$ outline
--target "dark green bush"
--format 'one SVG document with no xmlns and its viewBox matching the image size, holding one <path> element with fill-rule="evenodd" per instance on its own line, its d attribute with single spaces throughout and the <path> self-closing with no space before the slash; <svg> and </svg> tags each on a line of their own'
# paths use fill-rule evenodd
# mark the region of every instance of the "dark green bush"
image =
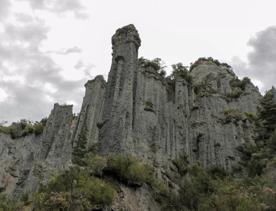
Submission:
<svg viewBox="0 0 276 211">
<path fill-rule="evenodd" d="M 246 85 L 252 82 L 251 81 L 248 77 L 246 77 L 244 78 L 241 80 L 240 80 L 237 78 L 232 79 L 230 82 L 230 86 L 233 88 L 238 88 L 242 91 L 245 91 Z"/>
<path fill-rule="evenodd" d="M 16 122 L 13 123 L 9 126 L 0 126 L 0 133 L 3 133 L 8 134 L 14 139 L 24 137 L 29 135 L 34 134 L 37 136 L 43 133 L 44 128 L 46 124 L 47 119 L 43 119 L 39 122 L 37 122 L 33 123 L 27 120 L 23 119 L 18 122 L 14 123 Z"/>
<path fill-rule="evenodd" d="M 18 202 L 14 200 L 9 198 L 5 195 L 4 194 L 0 194 L 0 211 L 15 211 L 20 210 L 19 207 L 20 207 Z"/>
<path fill-rule="evenodd" d="M 170 76 L 169 77 L 173 80 L 175 80 L 178 76 L 184 79 L 189 83 L 192 83 L 192 77 L 189 72 L 187 68 L 181 63 L 176 63 L 178 64 L 173 64 L 172 67 L 173 70 Z"/>
<path fill-rule="evenodd" d="M 184 176 L 188 171 L 189 162 L 187 156 L 185 155 L 180 156 L 178 159 L 175 159 L 172 161 L 175 166 L 177 167 L 178 171 L 178 173 L 182 176 Z"/>
<path fill-rule="evenodd" d="M 125 155 L 117 154 L 118 155 L 113 155 L 108 158 L 107 162 L 107 166 L 105 170 L 106 171 L 112 174 L 122 182 L 123 182 L 129 185 L 137 185 L 139 186 L 145 183 L 152 185 L 153 185 L 155 178 L 154 180 L 153 174 L 154 172 L 152 168 L 145 164 L 139 162 L 133 157 L 129 155 Z"/>
<path fill-rule="evenodd" d="M 41 186 L 38 192 L 34 194 L 34 202 L 35 210 L 91 210 L 97 208 L 102 208 L 111 204 L 114 198 L 116 193 L 113 187 L 108 183 L 104 181 L 91 176 L 89 174 L 85 169 L 81 169 L 77 167 L 74 167 L 67 171 L 54 177 L 50 180 L 48 184 Z"/>
<path fill-rule="evenodd" d="M 164 78 L 166 76 L 166 72 L 165 70 L 166 66 L 165 66 L 163 61 L 159 58 L 156 58 L 152 60 L 149 60 L 142 57 L 141 56 L 138 60 L 138 64 L 140 67 L 149 68 L 147 67 L 152 67 L 156 72 L 156 73 L 160 74 L 160 76 Z"/>
<path fill-rule="evenodd" d="M 225 115 L 224 123 L 228 123 L 233 122 L 238 123 L 236 122 L 241 121 L 245 119 L 245 117 L 243 113 L 236 109 L 228 109 L 224 110 L 224 117 Z"/>
<path fill-rule="evenodd" d="M 150 101 L 145 101 L 144 104 L 144 110 L 146 111 L 150 111 L 154 112 L 153 105 L 154 104 Z"/>
</svg>

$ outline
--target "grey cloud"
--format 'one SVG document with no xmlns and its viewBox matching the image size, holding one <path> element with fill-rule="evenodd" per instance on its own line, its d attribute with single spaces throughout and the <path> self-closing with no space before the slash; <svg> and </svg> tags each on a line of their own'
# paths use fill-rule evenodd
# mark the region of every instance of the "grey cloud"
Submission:
<svg viewBox="0 0 276 211">
<path fill-rule="evenodd" d="M 48 51 L 45 53 L 52 53 L 62 55 L 66 55 L 74 53 L 81 53 L 82 51 L 82 49 L 76 46 L 74 46 L 74 47 L 63 50 L 55 51 Z"/>
<path fill-rule="evenodd" d="M 1 20 L 7 17 L 7 16 L 10 12 L 9 8 L 10 8 L 11 5 L 10 0 L 1 0 L 0 3 L 0 20 Z"/>
<path fill-rule="evenodd" d="M 232 60 L 233 66 L 240 74 L 244 76 L 248 76 L 255 80 L 261 81 L 264 87 L 261 87 L 261 91 L 263 92 L 269 89 L 273 86 L 276 86 L 276 26 L 273 26 L 257 33 L 255 37 L 249 40 L 248 45 L 251 46 L 253 50 L 248 54 L 248 63 L 244 62 L 237 58 Z"/>
<path fill-rule="evenodd" d="M 95 66 L 95 65 L 90 63 L 86 64 L 82 63 L 84 62 L 80 60 L 81 61 L 79 61 L 75 64 L 74 68 L 81 71 L 85 74 L 86 77 L 91 78 L 93 77 L 91 73 L 91 71 Z"/>
<path fill-rule="evenodd" d="M 13 24 L 8 24 L 5 26 L 5 30 L 8 35 L 9 35 L 10 39 L 17 40 L 22 42 L 26 42 L 32 46 L 38 46 L 42 40 L 46 39 L 47 37 L 47 33 L 49 29 L 44 25 L 42 21 L 37 21 L 35 22 L 33 24 L 33 22 L 25 24 L 24 26 L 20 26 Z"/>
<path fill-rule="evenodd" d="M 15 14 L 16 23 L 4 23 L 4 32 L 0 34 L 0 88 L 4 90 L 9 96 L 4 102 L 0 102 L 0 122 L 5 120 L 14 121 L 24 118 L 32 120 L 38 120 L 48 115 L 52 107 L 54 102 L 64 103 L 72 101 L 77 103 L 75 110 L 78 111 L 84 93 L 83 86 L 85 79 L 74 81 L 64 79 L 61 74 L 61 69 L 47 53 L 40 51 L 39 47 L 44 40 L 47 39 L 47 34 L 49 30 L 44 21 L 26 14 Z M 77 47 L 73 47 L 60 52 L 65 55 L 72 53 L 79 53 L 82 51 Z M 47 90 L 45 84 L 52 86 L 56 91 Z M 42 3 L 45 2 L 40 0 L 36 0 L 32 2 Z M 18 80 L 19 76 L 23 81 Z M 4 2 L 0 1 L 0 6 Z"/>
<path fill-rule="evenodd" d="M 86 18 L 89 16 L 88 15 L 85 11 L 85 7 L 83 6 L 79 0 L 51 0 L 53 1 L 45 0 L 20 0 L 23 1 L 28 1 L 33 9 L 41 10 L 45 10 L 56 13 L 60 14 L 68 12 L 73 12 L 76 18 Z"/>
</svg>

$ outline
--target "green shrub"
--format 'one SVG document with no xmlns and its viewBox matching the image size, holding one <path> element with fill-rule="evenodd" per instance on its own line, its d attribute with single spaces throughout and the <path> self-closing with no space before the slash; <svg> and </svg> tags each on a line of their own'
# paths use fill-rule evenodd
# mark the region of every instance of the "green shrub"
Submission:
<svg viewBox="0 0 276 211">
<path fill-rule="evenodd" d="M 149 68 L 147 67 L 152 67 L 156 72 L 156 73 L 160 74 L 160 76 L 164 78 L 166 75 L 165 67 L 166 67 L 160 58 L 156 58 L 152 60 L 149 60 L 142 57 L 141 56 L 138 60 L 138 64 L 140 67 Z"/>
<path fill-rule="evenodd" d="M 253 113 L 248 112 L 244 112 L 245 117 L 252 123 L 256 123 L 255 122 L 257 119 L 256 115 Z"/>
<path fill-rule="evenodd" d="M 184 79 L 189 83 L 192 83 L 192 77 L 186 67 L 181 63 L 176 63 L 178 64 L 173 64 L 172 67 L 173 70 L 170 76 L 169 77 L 173 80 L 175 80 L 178 76 Z"/>
<path fill-rule="evenodd" d="M 224 110 L 224 117 L 225 115 L 224 123 L 228 123 L 233 122 L 238 123 L 236 122 L 241 121 L 245 119 L 245 118 L 244 114 L 239 111 L 240 110 L 234 109 L 228 109 Z"/>
<path fill-rule="evenodd" d="M 194 86 L 194 90 L 195 94 L 201 97 L 207 97 L 217 93 L 217 91 L 213 89 L 211 84 L 209 80 L 206 77 L 205 80 L 204 80 L 199 83 L 195 85 Z"/>
<path fill-rule="evenodd" d="M 0 126 L 0 133 L 3 133 L 8 134 L 14 139 L 24 137 L 33 134 L 37 135 L 35 136 L 42 134 L 43 131 L 46 124 L 47 119 L 43 118 L 40 122 L 37 122 L 33 123 L 29 121 L 24 119 L 17 122 L 12 123 L 10 126 Z"/>
<path fill-rule="evenodd" d="M 107 166 L 106 170 L 121 181 L 129 185 L 137 185 L 139 186 L 145 183 L 152 185 L 154 181 L 153 173 L 154 173 L 153 169 L 147 165 L 143 164 L 139 162 L 133 157 L 129 155 L 125 155 L 117 154 L 118 155 L 113 155 L 108 158 L 107 162 Z"/>
<path fill-rule="evenodd" d="M 11 133 L 11 128 L 7 126 L 0 126 L 0 133 L 9 134 Z"/>
<path fill-rule="evenodd" d="M 230 86 L 233 88 L 238 88 L 243 91 L 245 91 L 246 85 L 252 82 L 251 81 L 249 78 L 246 77 L 244 78 L 241 80 L 240 80 L 237 78 L 232 79 L 230 82 Z"/>
<path fill-rule="evenodd" d="M 224 168 L 216 166 L 212 167 L 211 167 L 207 169 L 207 173 L 214 179 L 223 179 L 229 175 L 229 174 Z"/>
<path fill-rule="evenodd" d="M 106 166 L 106 159 L 98 155 L 93 153 L 90 153 L 86 155 L 84 159 L 85 165 L 86 165 L 88 169 L 91 174 L 97 176 L 102 177 L 103 170 Z"/>
<path fill-rule="evenodd" d="M 145 101 L 144 104 L 144 109 L 145 111 L 149 111 L 154 112 L 153 105 L 154 104 L 150 101 Z"/>
<path fill-rule="evenodd" d="M 53 177 L 50 180 L 47 185 L 42 185 L 37 193 L 34 194 L 34 200 L 35 210 L 89 210 L 97 208 L 102 208 L 103 206 L 107 206 L 111 204 L 115 196 L 116 192 L 112 186 L 108 183 L 104 181 L 91 176 L 85 169 L 81 169 L 77 167 L 75 167 L 68 170 L 63 173 Z"/>
<path fill-rule="evenodd" d="M 232 92 L 226 94 L 226 97 L 230 99 L 236 99 L 240 97 L 243 93 L 243 91 L 239 89 L 235 89 L 233 90 L 232 91 Z"/>
<path fill-rule="evenodd" d="M 43 132 L 45 125 L 44 127 L 43 123 L 39 122 L 41 123 L 35 123 L 33 127 L 34 134 L 37 136 L 43 133 Z"/>
<path fill-rule="evenodd" d="M 205 195 L 209 195 L 213 193 L 214 189 L 211 178 L 207 173 L 199 164 L 195 163 L 195 164 L 190 165 L 188 169 L 188 175 L 186 176 L 181 184 L 179 194 L 179 203 L 186 207 L 190 210 L 197 210 L 199 204 L 201 200 Z"/>
<path fill-rule="evenodd" d="M 16 202 L 16 201 L 9 198 L 5 195 L 4 194 L 0 194 L 0 211 L 14 211 L 19 210 L 18 207 L 18 202 Z"/>
<path fill-rule="evenodd" d="M 181 156 L 177 159 L 175 159 L 172 161 L 173 163 L 177 168 L 180 175 L 183 176 L 187 173 L 188 169 L 189 162 L 186 155 L 183 155 Z"/>
</svg>

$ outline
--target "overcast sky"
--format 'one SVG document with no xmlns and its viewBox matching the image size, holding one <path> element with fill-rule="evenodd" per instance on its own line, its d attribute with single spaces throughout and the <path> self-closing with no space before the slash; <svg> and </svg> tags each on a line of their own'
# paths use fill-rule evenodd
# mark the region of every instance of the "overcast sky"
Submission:
<svg viewBox="0 0 276 211">
<path fill-rule="evenodd" d="M 74 104 L 74 111 L 78 114 L 84 93 L 83 83 L 99 74 L 107 76 L 111 62 L 111 37 L 117 28 L 132 23 L 138 28 L 142 42 L 139 55 L 151 59 L 158 57 L 162 58 L 168 66 L 178 62 L 188 65 L 200 57 L 212 57 L 228 63 L 233 66 L 236 73 L 239 77 L 250 76 L 263 92 L 276 84 L 276 0 L 270 0 L 164 0 L 142 0 L 138 1 L 124 0 L 109 1 L 103 0 L 0 0 L 0 122 L 5 120 L 15 121 L 23 118 L 33 120 L 38 120 L 48 115 L 55 102 Z"/>
</svg>

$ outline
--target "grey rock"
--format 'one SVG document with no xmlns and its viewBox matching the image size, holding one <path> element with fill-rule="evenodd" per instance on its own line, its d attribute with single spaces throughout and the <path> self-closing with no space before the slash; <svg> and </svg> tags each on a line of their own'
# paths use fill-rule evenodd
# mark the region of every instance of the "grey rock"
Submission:
<svg viewBox="0 0 276 211">
<path fill-rule="evenodd" d="M 35 190 L 40 182 L 45 182 L 52 172 L 68 168 L 71 164 L 72 148 L 78 143 L 82 128 L 86 129 L 87 151 L 95 145 L 99 145 L 99 153 L 105 155 L 111 153 L 120 153 L 131 154 L 154 166 L 158 177 L 172 184 L 169 172 L 172 167 L 172 161 L 186 155 L 190 161 L 200 161 L 204 167 L 217 166 L 230 170 L 233 164 L 239 160 L 236 147 L 246 142 L 253 142 L 254 131 L 250 121 L 245 118 L 234 121 L 225 121 L 225 110 L 236 109 L 242 114 L 246 112 L 255 114 L 261 96 L 257 88 L 250 82 L 246 83 L 242 90 L 232 86 L 231 81 L 237 78 L 232 69 L 224 65 L 218 65 L 208 61 L 202 62 L 192 69 L 190 73 L 193 78 L 193 84 L 178 76 L 175 80 L 162 77 L 159 73 L 150 66 L 146 67 L 138 66 L 138 52 L 141 42 L 138 32 L 132 24 L 117 30 L 112 39 L 112 66 L 106 83 L 101 75 L 87 82 L 85 86 L 86 90 L 79 116 L 75 119 L 72 114 L 72 106 L 61 106 L 56 103 L 49 117 L 42 136 L 29 136 L 17 139 L 11 139 L 8 135 L 0 134 L 0 191 L 12 194 L 16 196 L 23 192 L 31 192 Z M 121 185 L 122 198 L 117 199 L 112 210 L 137 210 L 137 206 L 143 210 L 160 210 L 150 195 L 150 191 L 143 187 L 135 191 Z M 237 96 L 231 97 L 236 90 L 240 92 Z M 276 92 L 273 88 L 273 99 L 276 100 Z"/>
<path fill-rule="evenodd" d="M 76 128 L 73 135 L 73 142 L 75 146 L 78 141 L 83 128 L 87 128 L 86 138 L 88 141 L 87 145 L 87 149 L 91 148 L 94 144 L 98 143 L 99 131 L 100 126 L 101 128 L 102 120 L 102 110 L 103 106 L 106 83 L 103 76 L 97 76 L 95 79 L 88 81 L 85 85 L 86 90 L 80 114 L 79 115 L 77 123 Z"/>
<path fill-rule="evenodd" d="M 117 30 L 115 34 L 112 38 L 113 53 L 112 54 L 112 63 L 110 72 L 109 72 L 104 101 L 103 114 L 102 119 L 103 123 L 101 126 L 99 134 L 99 140 L 101 152 L 105 153 L 112 152 L 128 152 L 132 146 L 132 133 L 134 109 L 134 102 L 135 98 L 134 93 L 135 86 L 137 79 L 137 73 L 138 49 L 141 42 L 137 31 L 133 25 L 129 25 Z"/>
</svg>

